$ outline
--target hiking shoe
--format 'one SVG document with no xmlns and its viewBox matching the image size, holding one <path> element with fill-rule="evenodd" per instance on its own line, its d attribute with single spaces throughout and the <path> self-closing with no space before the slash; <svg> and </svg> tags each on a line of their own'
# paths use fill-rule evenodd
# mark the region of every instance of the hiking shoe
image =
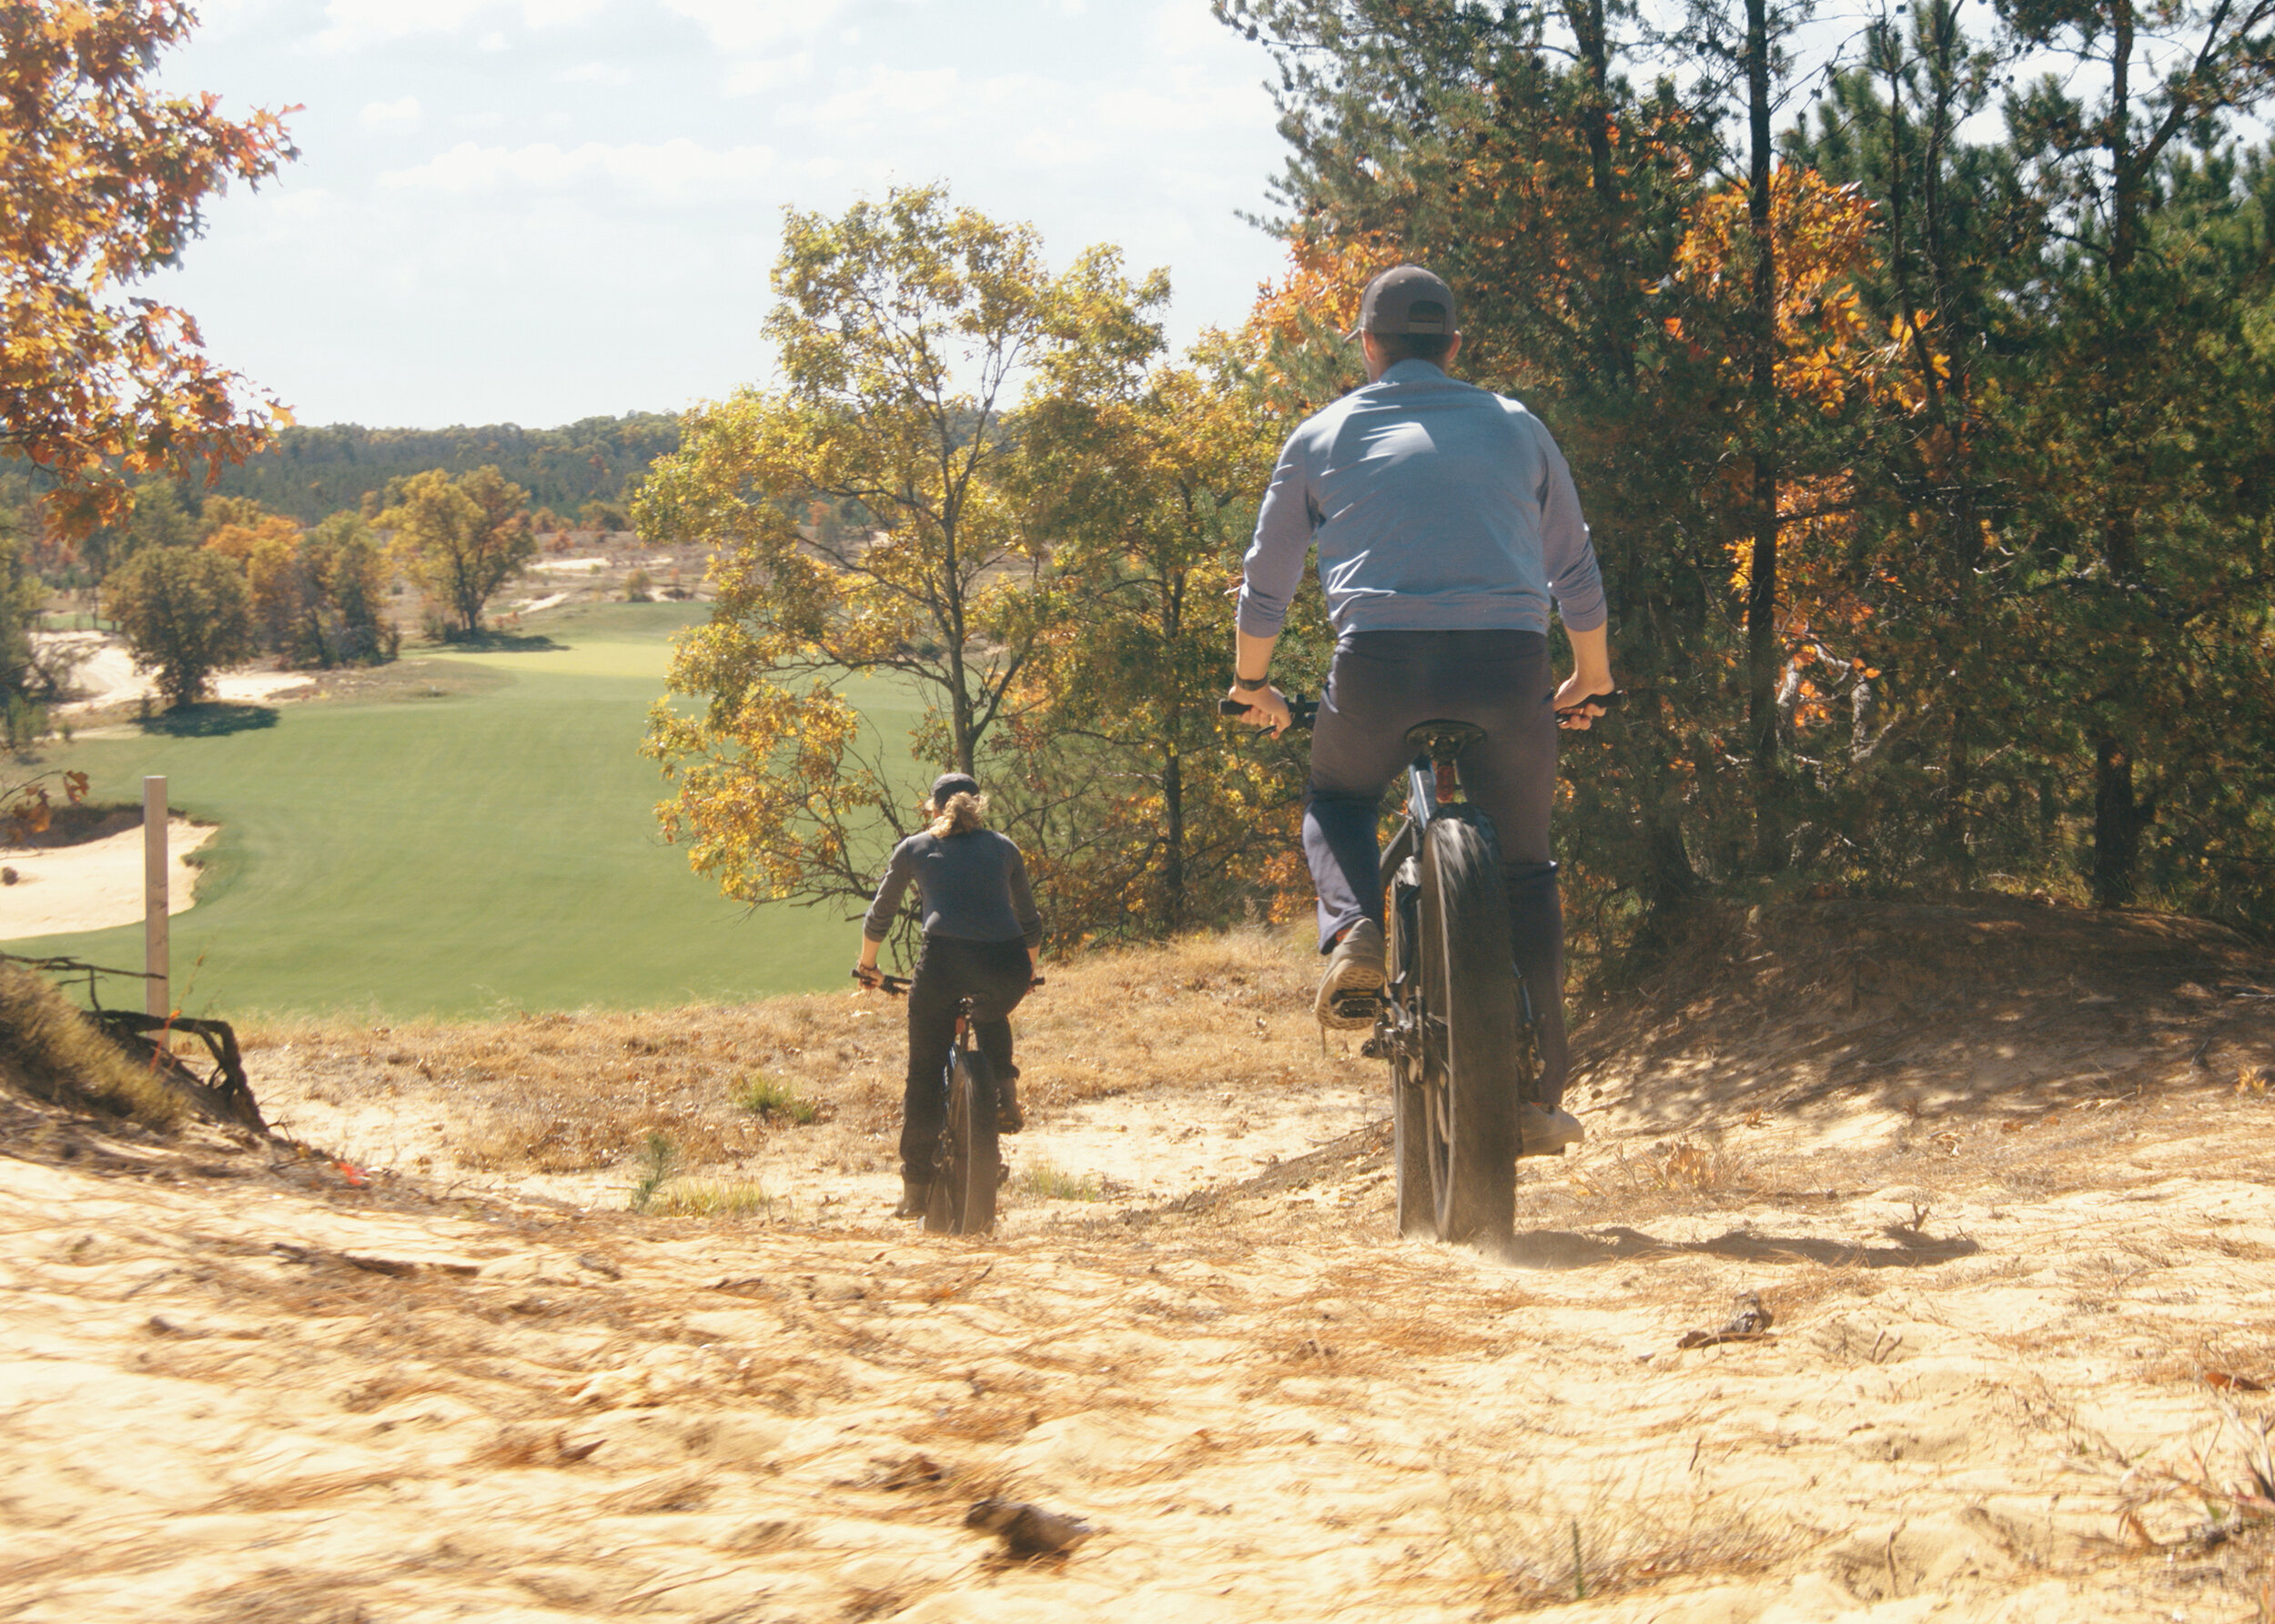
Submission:
<svg viewBox="0 0 2275 1624">
<path fill-rule="evenodd" d="M 1016 1068 L 1013 1068 L 1011 1074 L 999 1081 L 996 1107 L 997 1133 L 1007 1135 L 1019 1134 L 1024 1126 L 1024 1115 L 1017 1099 L 1016 1084 Z"/>
<path fill-rule="evenodd" d="M 903 1197 L 892 1215 L 897 1218 L 923 1218 L 930 1201 L 931 1186 L 930 1181 L 919 1182 L 905 1175 L 903 1178 Z"/>
<path fill-rule="evenodd" d="M 1372 1026 L 1379 1007 L 1385 974 L 1385 944 L 1381 925 L 1364 918 L 1349 928 L 1333 950 L 1315 1001 L 1315 1016 L 1323 1027 L 1349 1030 Z"/>
<path fill-rule="evenodd" d="M 1521 1105 L 1520 1122 L 1522 1147 L 1521 1156 L 1561 1155 L 1568 1146 L 1582 1142 L 1585 1130 L 1578 1119 L 1564 1110 L 1546 1108 L 1529 1101 Z"/>
</svg>

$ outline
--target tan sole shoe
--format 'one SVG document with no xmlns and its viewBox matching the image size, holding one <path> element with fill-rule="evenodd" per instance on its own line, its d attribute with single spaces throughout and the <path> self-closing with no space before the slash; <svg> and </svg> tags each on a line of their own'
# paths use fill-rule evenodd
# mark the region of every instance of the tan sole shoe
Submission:
<svg viewBox="0 0 2275 1624">
<path fill-rule="evenodd" d="M 1363 1029 L 1373 1025 L 1385 978 L 1385 947 L 1382 927 L 1364 918 L 1349 929 L 1331 954 L 1315 1001 L 1314 1015 L 1322 1026 L 1340 1030 Z"/>
</svg>

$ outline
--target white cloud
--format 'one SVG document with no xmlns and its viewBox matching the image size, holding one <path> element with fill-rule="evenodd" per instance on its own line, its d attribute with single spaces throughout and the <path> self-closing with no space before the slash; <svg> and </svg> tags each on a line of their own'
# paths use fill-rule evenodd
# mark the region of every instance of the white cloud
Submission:
<svg viewBox="0 0 2275 1624">
<path fill-rule="evenodd" d="M 610 0 L 521 0 L 524 22 L 533 29 L 581 23 L 605 8 Z"/>
<path fill-rule="evenodd" d="M 608 86 L 619 86 L 632 83 L 635 76 L 631 70 L 618 64 L 592 62 L 564 70 L 557 76 L 561 82 L 573 84 L 593 84 Z"/>
<path fill-rule="evenodd" d="M 783 84 L 802 82 L 810 77 L 814 66 L 812 53 L 803 51 L 794 55 L 776 56 L 737 64 L 727 72 L 723 87 L 727 96 L 743 96 L 764 92 Z"/>
<path fill-rule="evenodd" d="M 508 0 L 328 0 L 324 12 L 329 25 L 313 41 L 319 49 L 336 51 L 357 48 L 421 35 L 457 34 L 483 18 L 507 7 Z M 585 22 L 608 7 L 613 0 L 521 0 L 518 8 L 525 26 L 545 28 Z M 504 34 L 493 28 L 480 43 L 484 49 L 503 49 Z"/>
<path fill-rule="evenodd" d="M 844 0 L 662 0 L 667 9 L 694 21 L 721 50 L 738 55 L 758 53 L 777 45 L 811 37 L 840 9 Z"/>
<path fill-rule="evenodd" d="M 938 111 L 948 105 L 956 91 L 959 76 L 956 68 L 905 70 L 880 66 L 872 67 L 866 82 L 856 89 L 842 92 L 822 103 L 812 114 L 814 122 L 823 124 L 891 122 Z"/>
<path fill-rule="evenodd" d="M 314 38 L 318 49 L 338 51 L 421 34 L 457 32 L 481 7 L 470 5 L 463 0 L 329 0 L 324 12 L 329 25 Z"/>
<path fill-rule="evenodd" d="M 502 30 L 493 29 L 482 36 L 477 43 L 477 48 L 484 52 L 494 53 L 506 51 L 509 47 L 508 38 Z"/>
<path fill-rule="evenodd" d="M 1275 116 L 1268 94 L 1259 87 L 1217 86 L 1194 87 L 1180 94 L 1166 94 L 1153 87 L 1133 86 L 1107 92 L 1093 104 L 1096 117 L 1103 124 L 1126 130 L 1164 134 L 1189 134 L 1218 126 L 1247 127 Z"/>
<path fill-rule="evenodd" d="M 1063 128 L 1034 130 L 1018 141 L 1013 148 L 1014 156 L 1022 161 L 1039 167 L 1062 167 L 1092 163 L 1099 156 L 1099 149 L 1095 144 L 1074 137 Z"/>
<path fill-rule="evenodd" d="M 382 175 L 380 184 L 390 188 L 450 194 L 557 192 L 601 182 L 669 201 L 697 195 L 707 199 L 751 188 L 774 172 L 775 156 L 770 148 L 753 145 L 713 150 L 683 137 L 660 144 L 606 145 L 592 141 L 570 149 L 550 142 L 510 147 L 461 143 L 422 165 Z"/>
<path fill-rule="evenodd" d="M 1173 57 L 1222 58 L 1228 41 L 1233 37 L 1227 25 L 1216 20 L 1208 6 L 1195 0 L 1163 0 L 1152 15 L 1150 31 L 1158 48 Z"/>
<path fill-rule="evenodd" d="M 361 108 L 360 122 L 365 128 L 375 130 L 402 130 L 418 127 L 422 119 L 421 104 L 414 95 L 391 102 L 371 102 Z"/>
</svg>

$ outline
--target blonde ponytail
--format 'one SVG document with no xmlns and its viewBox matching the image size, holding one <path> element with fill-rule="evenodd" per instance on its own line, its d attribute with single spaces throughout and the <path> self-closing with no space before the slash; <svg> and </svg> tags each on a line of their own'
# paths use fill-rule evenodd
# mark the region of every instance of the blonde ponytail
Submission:
<svg viewBox="0 0 2275 1624">
<path fill-rule="evenodd" d="M 939 839 L 984 828 L 987 803 L 985 794 L 976 795 L 968 792 L 957 792 L 950 796 L 945 807 L 936 806 L 928 798 L 924 804 L 924 810 L 933 820 L 927 832 Z"/>
</svg>

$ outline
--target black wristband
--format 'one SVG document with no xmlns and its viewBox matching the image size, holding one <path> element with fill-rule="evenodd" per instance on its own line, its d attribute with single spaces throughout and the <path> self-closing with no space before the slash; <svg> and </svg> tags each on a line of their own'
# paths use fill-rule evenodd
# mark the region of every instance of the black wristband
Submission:
<svg viewBox="0 0 2275 1624">
<path fill-rule="evenodd" d="M 1249 680 L 1236 673 L 1233 681 L 1235 688 L 1242 691 L 1257 691 L 1269 687 L 1269 676 Z"/>
</svg>

